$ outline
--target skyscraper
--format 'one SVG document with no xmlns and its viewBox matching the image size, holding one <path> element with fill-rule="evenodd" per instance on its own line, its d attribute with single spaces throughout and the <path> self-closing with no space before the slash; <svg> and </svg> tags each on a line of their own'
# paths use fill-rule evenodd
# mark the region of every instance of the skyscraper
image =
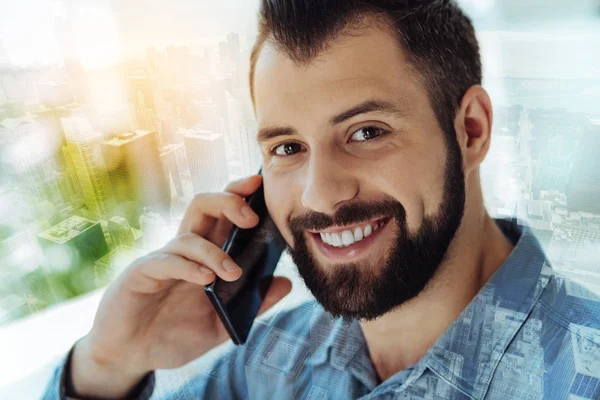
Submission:
<svg viewBox="0 0 600 400">
<path fill-rule="evenodd" d="M 68 264 L 58 266 L 62 269 L 81 268 L 92 265 L 100 258 L 109 252 L 100 223 L 78 216 L 72 216 L 66 220 L 39 234 L 38 239 L 49 261 L 62 260 Z M 67 258 L 61 255 L 69 255 Z"/>
<path fill-rule="evenodd" d="M 551 388 L 548 392 L 559 398 L 586 399 L 596 399 L 600 394 L 600 347 L 596 344 L 600 336 L 600 332 L 596 329 L 569 323 L 569 329 L 563 340 L 569 346 L 561 346 L 560 351 L 556 356 L 555 367 L 549 371 L 545 382 Z M 570 333 L 575 331 L 577 334 Z"/>
<path fill-rule="evenodd" d="M 169 187 L 162 166 L 159 154 L 156 133 L 150 131 L 136 130 L 131 132 L 120 134 L 102 143 L 102 148 L 111 184 L 117 205 L 118 214 L 126 217 L 132 227 L 139 228 L 139 218 L 143 213 L 144 207 L 150 207 L 152 211 L 157 212 L 168 218 L 169 212 Z"/>
<path fill-rule="evenodd" d="M 575 211 L 584 211 L 594 213 L 600 213 L 600 157 L 598 157 L 600 153 L 600 120 L 590 120 L 581 139 L 579 146 L 576 153 L 575 162 L 567 188 L 567 193 L 568 209 Z"/>
<path fill-rule="evenodd" d="M 108 221 L 108 229 L 114 245 L 116 247 L 122 246 L 133 247 L 135 246 L 135 239 L 130 227 L 129 223 L 126 218 L 118 216 L 113 216 Z"/>
<path fill-rule="evenodd" d="M 188 157 L 190 172 L 194 193 L 223 190 L 229 179 L 225 149 L 224 138 L 222 134 L 217 134 L 210 131 L 200 130 L 193 132 L 189 132 L 184 135 L 184 141 Z"/>
<path fill-rule="evenodd" d="M 0 123 L 0 135 L 4 137 L 6 145 L 6 156 L 5 161 L 10 166 L 3 173 L 14 178 L 17 182 L 22 182 L 31 194 L 56 204 L 62 204 L 63 200 L 60 190 L 56 163 L 53 146 L 59 144 L 50 142 L 41 128 L 29 117 L 23 117 L 16 119 L 7 119 Z"/>
<path fill-rule="evenodd" d="M 239 35 L 235 33 L 229 33 L 227 36 L 227 45 L 231 61 L 237 65 L 241 62 L 241 57 L 240 44 Z"/>
<path fill-rule="evenodd" d="M 101 149 L 102 135 L 94 131 L 86 118 L 80 117 L 61 118 L 67 143 L 63 150 L 69 173 L 71 177 L 78 185 L 77 191 L 81 193 L 91 216 L 98 219 L 107 219 L 114 207 L 114 200 L 109 179 Z"/>
<path fill-rule="evenodd" d="M 236 90 L 236 97 L 231 96 L 227 91 L 225 94 L 229 119 L 230 135 L 231 145 L 240 161 L 241 171 L 242 177 L 256 173 L 262 161 L 262 156 L 256 139 L 257 129 L 256 122 L 253 116 L 252 107 L 249 99 L 249 95 L 243 90 Z"/>
<path fill-rule="evenodd" d="M 160 157 L 168 183 L 171 188 L 171 194 L 172 198 L 179 199 L 184 196 L 183 186 L 180 171 L 185 168 L 182 164 L 184 158 L 181 154 L 184 150 L 183 144 L 171 144 L 160 148 Z"/>
<path fill-rule="evenodd" d="M 167 239 L 169 233 L 164 219 L 157 213 L 145 210 L 145 212 L 139 217 L 139 223 L 143 236 L 143 244 L 145 249 L 150 250 L 154 249 L 162 245 Z"/>
</svg>

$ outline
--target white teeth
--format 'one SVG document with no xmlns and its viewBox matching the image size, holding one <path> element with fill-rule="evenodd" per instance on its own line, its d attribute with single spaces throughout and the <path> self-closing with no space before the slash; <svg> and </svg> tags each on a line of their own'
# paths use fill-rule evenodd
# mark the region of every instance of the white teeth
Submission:
<svg viewBox="0 0 600 400">
<path fill-rule="evenodd" d="M 356 228 L 354 231 L 354 241 L 359 241 L 363 239 L 363 233 L 361 228 L 360 227 L 356 227 Z"/>
<path fill-rule="evenodd" d="M 342 242 L 344 246 L 348 246 L 354 243 L 354 238 L 353 233 L 349 230 L 344 230 L 341 235 Z"/>
<path fill-rule="evenodd" d="M 349 246 L 371 235 L 371 234 L 382 226 L 381 222 L 373 225 L 369 224 L 365 226 L 364 230 L 359 227 L 355 228 L 354 233 L 350 230 L 345 230 L 341 232 L 331 233 L 320 233 L 320 236 L 323 242 L 335 247 L 344 247 Z"/>
<path fill-rule="evenodd" d="M 331 241 L 330 243 L 334 246 L 338 246 L 338 247 L 342 245 L 342 242 L 341 237 L 339 233 L 331 233 Z"/>
</svg>

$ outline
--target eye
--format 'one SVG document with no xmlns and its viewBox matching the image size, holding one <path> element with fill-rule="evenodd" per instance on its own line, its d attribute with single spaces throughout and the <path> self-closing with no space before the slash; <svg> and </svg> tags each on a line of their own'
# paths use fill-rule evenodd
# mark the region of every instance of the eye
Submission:
<svg viewBox="0 0 600 400">
<path fill-rule="evenodd" d="M 358 142 L 371 140 L 383 135 L 388 132 L 381 128 L 374 126 L 364 126 L 359 129 L 352 135 L 350 139 Z"/>
<path fill-rule="evenodd" d="M 299 143 L 291 142 L 287 142 L 281 144 L 277 146 L 272 149 L 271 154 L 284 157 L 293 155 L 300 151 L 301 151 L 302 147 Z"/>
</svg>

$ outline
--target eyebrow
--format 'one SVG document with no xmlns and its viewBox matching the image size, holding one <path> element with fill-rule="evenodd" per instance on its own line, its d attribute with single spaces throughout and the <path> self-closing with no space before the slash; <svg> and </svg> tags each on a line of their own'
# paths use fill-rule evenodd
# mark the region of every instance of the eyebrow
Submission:
<svg viewBox="0 0 600 400">
<path fill-rule="evenodd" d="M 374 99 L 365 101 L 331 118 L 329 122 L 331 126 L 339 124 L 349 119 L 358 115 L 373 112 L 377 112 L 385 114 L 394 114 L 400 116 L 406 116 L 406 112 L 405 112 L 392 103 L 388 101 Z M 258 143 L 260 143 L 279 136 L 288 136 L 298 134 L 295 128 L 287 126 L 289 127 L 267 127 L 260 130 L 257 136 Z"/>
</svg>

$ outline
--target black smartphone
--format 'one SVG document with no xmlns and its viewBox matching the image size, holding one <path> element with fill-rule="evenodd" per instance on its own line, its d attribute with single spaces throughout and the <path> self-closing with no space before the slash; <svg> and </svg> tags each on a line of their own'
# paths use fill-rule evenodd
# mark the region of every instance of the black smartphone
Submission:
<svg viewBox="0 0 600 400">
<path fill-rule="evenodd" d="M 213 282 L 205 287 L 205 291 L 234 343 L 238 345 L 244 344 L 273 278 L 273 273 L 286 246 L 267 210 L 262 182 L 257 191 L 245 199 L 249 205 L 257 214 L 260 222 L 254 227 L 249 229 L 242 229 L 234 225 L 227 238 L 222 248 L 242 269 L 242 275 L 237 281 L 229 282 L 221 279 L 217 276 Z"/>
</svg>

